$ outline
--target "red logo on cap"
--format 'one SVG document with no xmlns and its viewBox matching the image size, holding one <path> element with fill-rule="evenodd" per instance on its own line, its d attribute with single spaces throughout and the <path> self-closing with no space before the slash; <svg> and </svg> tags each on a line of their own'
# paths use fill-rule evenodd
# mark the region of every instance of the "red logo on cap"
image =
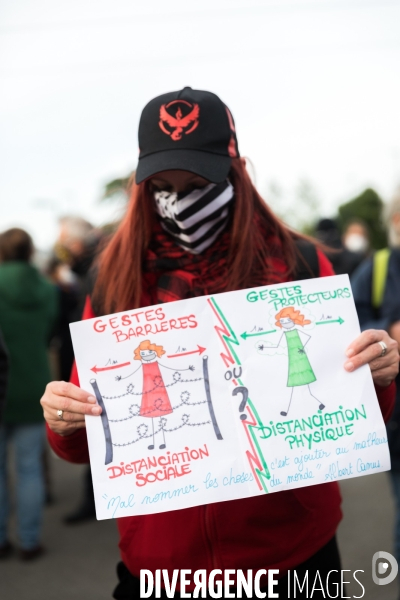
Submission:
<svg viewBox="0 0 400 600">
<path fill-rule="evenodd" d="M 195 130 L 199 124 L 199 115 L 200 109 L 198 104 L 192 104 L 183 100 L 176 100 L 160 106 L 160 117 L 159 126 L 164 133 L 170 136 L 172 140 L 176 141 L 182 139 L 182 133 L 189 134 Z M 180 104 L 188 106 L 191 109 L 189 113 L 183 116 Z M 174 116 L 171 114 L 172 108 L 176 104 L 179 104 Z M 171 130 L 166 127 L 167 125 Z"/>
</svg>

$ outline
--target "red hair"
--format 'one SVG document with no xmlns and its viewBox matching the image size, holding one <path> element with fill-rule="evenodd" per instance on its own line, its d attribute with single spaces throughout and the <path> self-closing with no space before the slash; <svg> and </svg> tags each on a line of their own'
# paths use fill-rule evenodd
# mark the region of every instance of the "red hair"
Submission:
<svg viewBox="0 0 400 600">
<path fill-rule="evenodd" d="M 229 178 L 235 190 L 235 200 L 230 228 L 230 246 L 228 256 L 228 274 L 225 292 L 254 286 L 254 273 L 265 273 L 266 284 L 273 269 L 268 242 L 269 235 L 278 237 L 282 247 L 283 258 L 287 267 L 287 276 L 295 269 L 297 252 L 294 243 L 294 239 L 304 237 L 289 230 L 273 213 L 258 193 L 251 181 L 244 163 L 240 158 L 233 158 Z M 129 205 L 125 216 L 113 237 L 100 256 L 98 274 L 93 297 L 95 307 L 99 306 L 104 314 L 139 308 L 142 290 L 142 265 L 152 236 L 153 226 L 156 218 L 153 200 L 146 181 L 137 185 L 133 183 Z M 255 226 L 255 218 L 258 218 L 259 226 Z"/>
<path fill-rule="evenodd" d="M 290 318 L 295 324 L 303 326 L 311 323 L 311 321 L 305 318 L 305 316 L 297 310 L 292 307 L 286 307 L 281 310 L 276 316 L 276 321 L 275 325 L 282 328 L 282 326 L 278 319 L 285 318 Z"/>
<path fill-rule="evenodd" d="M 148 340 L 143 340 L 140 344 L 134 351 L 134 359 L 137 360 L 141 360 L 140 350 L 150 350 L 155 351 L 157 355 L 159 358 L 164 354 L 166 353 L 162 346 L 157 345 L 152 343 Z"/>
</svg>

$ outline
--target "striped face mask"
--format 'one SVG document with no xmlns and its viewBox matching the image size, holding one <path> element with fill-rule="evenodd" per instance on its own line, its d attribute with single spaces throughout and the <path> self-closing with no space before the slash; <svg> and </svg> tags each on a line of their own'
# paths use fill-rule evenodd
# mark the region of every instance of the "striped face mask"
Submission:
<svg viewBox="0 0 400 600">
<path fill-rule="evenodd" d="M 199 254 L 212 245 L 216 239 L 226 226 L 228 220 L 230 208 L 234 197 L 234 188 L 228 180 L 218 184 L 210 184 L 203 188 L 193 190 L 189 193 L 178 194 L 174 192 L 160 191 L 153 192 L 157 211 L 161 219 L 162 226 L 169 234 L 175 238 L 177 244 L 189 252 L 195 254 Z"/>
</svg>

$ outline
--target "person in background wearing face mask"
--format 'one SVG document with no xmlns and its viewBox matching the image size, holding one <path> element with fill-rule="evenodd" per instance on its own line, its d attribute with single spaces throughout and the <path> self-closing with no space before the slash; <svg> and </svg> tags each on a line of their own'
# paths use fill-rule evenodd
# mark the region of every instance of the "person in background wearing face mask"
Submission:
<svg viewBox="0 0 400 600">
<path fill-rule="evenodd" d="M 370 249 L 370 238 L 367 225 L 362 221 L 358 220 L 353 220 L 346 224 L 342 237 L 343 246 L 348 250 L 358 255 L 360 263 L 367 255 Z"/>
<path fill-rule="evenodd" d="M 58 287 L 60 291 L 61 305 L 61 312 L 59 325 L 57 333 L 60 379 L 69 380 L 74 357 L 72 343 L 69 328 L 69 324 L 81 318 L 84 302 L 89 289 L 88 274 L 96 253 L 98 242 L 98 233 L 90 223 L 80 216 L 63 216 L 59 221 L 60 228 L 58 238 L 55 244 L 53 254 L 47 268 L 47 274 Z"/>
<path fill-rule="evenodd" d="M 359 265 L 365 256 L 351 250 L 344 246 L 341 234 L 338 226 L 335 220 L 328 218 L 322 218 L 317 223 L 315 231 L 315 237 L 327 247 L 333 249 L 333 252 L 326 251 L 326 254 L 332 264 L 335 274 L 347 274 L 350 276 Z"/>
<path fill-rule="evenodd" d="M 377 328 L 386 330 L 392 338 L 400 344 L 400 189 L 399 187 L 387 209 L 387 221 L 390 247 L 377 252 L 374 256 L 362 263 L 351 279 L 352 287 L 360 324 L 362 330 Z M 387 423 L 387 429 L 392 468 L 390 474 L 396 505 L 395 548 L 396 559 L 400 562 L 400 376 L 396 377 L 397 391 L 395 407 L 391 420 Z"/>
<path fill-rule="evenodd" d="M 60 227 L 58 239 L 55 246 L 55 263 L 52 270 L 53 277 L 61 291 L 61 307 L 62 311 L 58 335 L 59 343 L 60 379 L 69 381 L 74 358 L 69 326 L 70 323 L 81 319 L 85 299 L 91 287 L 90 276 L 90 270 L 96 255 L 101 238 L 100 232 L 88 221 L 78 216 L 71 215 L 62 217 L 59 221 Z M 76 509 L 64 518 L 64 522 L 68 524 L 77 524 L 95 517 L 95 510 L 92 481 L 90 469 L 89 467 L 84 474 L 83 481 L 83 493 L 80 503 Z"/>
<path fill-rule="evenodd" d="M 302 236 L 287 229 L 270 210 L 253 185 L 239 154 L 233 118 L 228 108 L 214 93 L 187 88 L 165 94 L 150 101 L 143 110 L 139 126 L 139 162 L 127 212 L 118 229 L 100 257 L 95 288 L 86 304 L 83 318 L 226 291 L 289 281 L 298 278 L 301 256 L 308 255 L 306 274 L 333 275 L 332 267 L 324 255 Z M 287 598 L 287 570 L 295 568 L 302 579 L 308 574 L 313 581 L 318 569 L 324 582 L 330 570 L 331 593 L 340 580 L 340 561 L 334 533 L 341 518 L 339 488 L 335 482 L 288 491 L 156 514 L 118 519 L 122 562 L 118 566 L 119 583 L 113 597 L 119 600 L 140 598 L 139 574 L 141 569 L 167 569 L 171 578 L 173 569 L 207 569 L 279 569 L 280 579 L 277 592 Z M 48 385 L 41 401 L 52 447 L 59 456 L 73 462 L 89 462 L 84 415 L 100 415 L 101 409 L 90 394 L 80 389 L 76 370 L 70 383 L 54 382 Z M 389 417 L 394 399 L 393 380 L 398 371 L 397 343 L 384 331 L 374 331 L 359 336 L 348 348 L 345 369 L 350 372 L 364 364 L 374 363 L 373 375 L 383 416 Z M 314 593 L 314 599 L 328 597 L 324 591 Z M 260 584 L 266 592 L 266 578 Z"/>
<path fill-rule="evenodd" d="M 56 255 L 70 270 L 69 275 L 65 270 L 60 276 L 67 282 L 78 282 L 80 299 L 79 305 L 77 308 L 77 313 L 83 310 L 85 298 L 90 289 L 89 272 L 97 253 L 101 237 L 101 232 L 85 219 L 79 216 L 70 215 L 62 217 L 59 221 L 60 227 L 58 239 L 55 246 L 55 251 Z"/>
</svg>

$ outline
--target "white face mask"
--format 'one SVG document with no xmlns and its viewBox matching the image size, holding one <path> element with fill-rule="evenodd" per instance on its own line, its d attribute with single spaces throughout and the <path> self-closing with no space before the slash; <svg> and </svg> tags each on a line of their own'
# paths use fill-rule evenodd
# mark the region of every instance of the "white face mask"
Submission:
<svg viewBox="0 0 400 600">
<path fill-rule="evenodd" d="M 161 224 L 166 231 L 175 238 L 176 242 L 187 251 L 194 254 L 200 254 L 213 243 L 226 226 L 228 220 L 230 207 L 233 201 L 234 195 L 233 187 L 228 180 L 218 184 L 210 184 L 203 188 L 193 190 L 187 194 L 182 195 L 174 192 L 160 191 L 153 192 L 157 211 L 161 219 Z"/>
<path fill-rule="evenodd" d="M 58 281 L 62 284 L 69 285 L 73 285 L 78 283 L 78 279 L 74 272 L 72 271 L 68 265 L 60 265 L 57 271 L 57 273 Z"/>
<path fill-rule="evenodd" d="M 362 235 L 355 233 L 353 234 L 349 234 L 345 239 L 344 244 L 347 249 L 353 252 L 367 252 L 369 244 L 367 239 Z"/>
</svg>

